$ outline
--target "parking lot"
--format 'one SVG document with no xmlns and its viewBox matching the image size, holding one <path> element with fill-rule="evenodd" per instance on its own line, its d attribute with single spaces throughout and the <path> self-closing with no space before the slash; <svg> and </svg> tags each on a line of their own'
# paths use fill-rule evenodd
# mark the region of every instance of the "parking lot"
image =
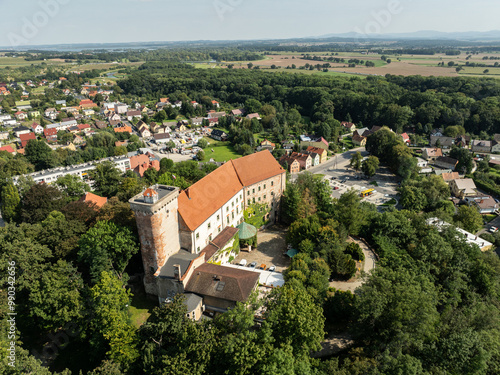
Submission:
<svg viewBox="0 0 500 375">
<path fill-rule="evenodd" d="M 361 172 L 356 172 L 351 168 L 337 169 L 331 168 L 325 172 L 325 177 L 332 189 L 332 197 L 337 199 L 348 190 L 353 189 L 358 193 L 365 190 L 372 189 L 376 191 L 372 194 L 362 199 L 376 205 L 381 205 L 393 199 L 397 199 L 397 192 L 396 190 L 398 186 L 397 177 L 386 168 L 383 167 L 378 170 L 376 175 L 368 180 Z"/>
<path fill-rule="evenodd" d="M 276 271 L 281 272 L 287 268 L 290 264 L 290 258 L 284 254 L 286 250 L 285 229 L 276 225 L 258 232 L 257 236 L 258 242 L 257 248 L 252 250 L 251 252 L 241 251 L 232 263 L 233 264 L 239 264 L 243 258 L 247 261 L 247 268 L 252 262 L 256 262 L 256 267 L 258 267 L 262 264 L 265 264 L 267 269 L 274 264 L 276 267 Z"/>
</svg>

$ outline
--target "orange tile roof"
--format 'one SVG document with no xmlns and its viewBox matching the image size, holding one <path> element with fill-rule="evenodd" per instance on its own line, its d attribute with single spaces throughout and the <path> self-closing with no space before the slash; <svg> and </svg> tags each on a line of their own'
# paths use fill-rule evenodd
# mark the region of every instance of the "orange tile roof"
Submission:
<svg viewBox="0 0 500 375">
<path fill-rule="evenodd" d="M 200 180 L 187 189 L 181 192 L 178 198 L 179 206 L 178 211 L 188 228 L 193 231 L 197 228 L 243 188 L 237 175 L 232 163 L 228 162 L 217 169 Z"/>
<path fill-rule="evenodd" d="M 107 203 L 107 198 L 105 197 L 101 197 L 90 192 L 86 192 L 85 195 L 80 198 L 80 201 L 93 204 L 98 208 L 100 208 L 105 204 Z"/>
<path fill-rule="evenodd" d="M 248 186 L 277 175 L 284 173 L 285 171 L 268 150 L 263 150 L 263 151 L 256 153 L 237 159 L 231 161 L 243 185 Z"/>
</svg>

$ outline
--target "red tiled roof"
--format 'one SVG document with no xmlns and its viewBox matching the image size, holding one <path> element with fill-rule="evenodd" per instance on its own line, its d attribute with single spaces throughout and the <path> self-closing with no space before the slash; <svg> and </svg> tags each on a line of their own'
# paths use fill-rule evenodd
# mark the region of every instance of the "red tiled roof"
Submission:
<svg viewBox="0 0 500 375">
<path fill-rule="evenodd" d="M 239 177 L 241 182 L 244 186 L 248 186 L 277 175 L 284 173 L 284 170 L 268 150 L 264 150 L 238 159 L 236 159 L 231 161 Z"/>
<path fill-rule="evenodd" d="M 80 202 L 81 201 L 94 204 L 97 208 L 101 208 L 103 205 L 107 203 L 107 198 L 105 197 L 101 197 L 97 195 L 90 192 L 86 192 L 85 195 L 80 198 Z"/>
<path fill-rule="evenodd" d="M 234 168 L 232 163 L 226 163 L 191 186 L 187 189 L 181 192 L 178 199 L 179 203 L 179 213 L 187 226 L 193 231 L 197 228 L 213 214 L 217 210 L 221 207 L 242 189 L 243 187 Z"/>
<path fill-rule="evenodd" d="M 53 136 L 57 136 L 57 128 L 49 128 L 47 129 L 48 128 L 44 129 L 44 136 L 46 137 Z"/>
<path fill-rule="evenodd" d="M 9 145 L 1 147 L 0 146 L 0 151 L 5 151 L 10 153 L 14 153 L 14 149 Z"/>
<path fill-rule="evenodd" d="M 148 197 L 156 196 L 159 194 L 156 191 L 150 188 L 149 188 L 144 191 L 143 196 Z"/>
<path fill-rule="evenodd" d="M 23 149 L 27 144 L 29 140 L 36 140 L 36 136 L 35 134 L 30 132 L 30 133 L 25 134 L 21 134 L 19 137 L 21 141 L 21 142 Z"/>
</svg>

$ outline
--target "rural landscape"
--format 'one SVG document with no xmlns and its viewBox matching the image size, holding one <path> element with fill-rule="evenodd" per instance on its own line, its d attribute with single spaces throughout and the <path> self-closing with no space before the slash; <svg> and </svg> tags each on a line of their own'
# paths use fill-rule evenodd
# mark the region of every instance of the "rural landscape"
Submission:
<svg viewBox="0 0 500 375">
<path fill-rule="evenodd" d="M 223 375 L 457 375 L 497 375 L 500 368 L 500 31 L 486 31 L 500 9 L 494 2 L 468 15 L 455 4 L 453 9 L 436 4 L 431 16 L 422 4 L 403 5 L 398 1 L 370 5 L 366 13 L 343 6 L 342 11 L 320 2 L 309 10 L 277 0 L 263 13 L 243 2 L 219 0 L 203 6 L 130 0 L 125 5 L 88 3 L 102 7 L 94 19 L 77 4 L 51 0 L 29 5 L 31 12 L 9 1 L 0 40 L 0 246 L 1 374 L 82 375 Z M 254 20 L 252 27 L 240 27 L 247 18 Z M 483 31 L 466 31 L 466 22 Z"/>
</svg>

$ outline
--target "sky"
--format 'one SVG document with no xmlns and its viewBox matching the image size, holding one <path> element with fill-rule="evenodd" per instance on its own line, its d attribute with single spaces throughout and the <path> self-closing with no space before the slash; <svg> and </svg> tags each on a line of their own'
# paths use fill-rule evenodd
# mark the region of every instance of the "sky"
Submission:
<svg viewBox="0 0 500 375">
<path fill-rule="evenodd" d="M 16 0 L 0 0 L 0 13 L 3 17 L 0 23 L 0 46 L 13 46 L 53 44 L 144 42 L 151 41 L 225 40 L 275 39 L 305 37 L 351 32 L 366 34 L 375 33 L 395 33 L 431 30 L 450 32 L 463 31 L 486 31 L 499 29 L 500 2 L 496 0 L 478 0 L 473 2 L 462 0 L 239 0 Z"/>
</svg>

